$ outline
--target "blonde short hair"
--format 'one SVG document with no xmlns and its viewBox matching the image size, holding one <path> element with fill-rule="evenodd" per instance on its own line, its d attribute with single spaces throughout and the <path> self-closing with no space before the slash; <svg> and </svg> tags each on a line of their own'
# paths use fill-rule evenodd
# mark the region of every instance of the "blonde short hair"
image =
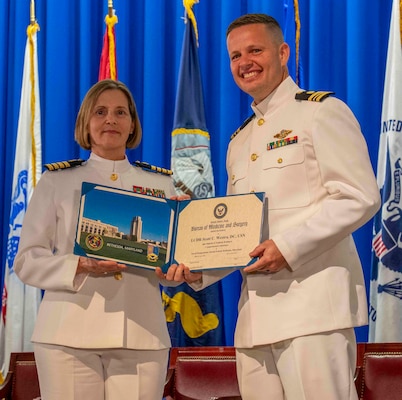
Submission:
<svg viewBox="0 0 402 400">
<path fill-rule="evenodd" d="M 142 136 L 142 130 L 136 107 L 135 102 L 131 93 L 127 86 L 122 82 L 109 79 L 105 79 L 98 82 L 91 87 L 86 94 L 81 104 L 77 117 L 75 127 L 75 141 L 84 149 L 89 150 L 91 149 L 90 136 L 88 127 L 90 118 L 95 104 L 101 93 L 107 90 L 119 90 L 124 93 L 128 101 L 129 112 L 134 124 L 134 128 L 126 143 L 126 148 L 135 148 L 140 144 Z"/>
</svg>

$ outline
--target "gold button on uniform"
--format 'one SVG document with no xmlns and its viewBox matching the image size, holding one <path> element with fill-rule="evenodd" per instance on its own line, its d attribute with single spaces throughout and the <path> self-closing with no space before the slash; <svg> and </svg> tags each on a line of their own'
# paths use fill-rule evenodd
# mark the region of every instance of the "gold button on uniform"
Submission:
<svg viewBox="0 0 402 400">
<path fill-rule="evenodd" d="M 283 161 L 283 159 L 282 158 L 278 158 L 277 162 L 279 163 L 277 164 L 281 164 Z"/>
<path fill-rule="evenodd" d="M 116 181 L 118 179 L 118 175 L 114 173 L 112 173 L 110 177 L 110 178 L 112 181 Z"/>
<path fill-rule="evenodd" d="M 256 161 L 258 157 L 259 156 L 255 153 L 252 153 L 250 159 L 251 157 L 251 161 Z"/>
<path fill-rule="evenodd" d="M 260 126 L 264 124 L 265 122 L 266 121 L 262 118 L 260 118 L 259 120 L 258 118 L 257 124 Z"/>
</svg>

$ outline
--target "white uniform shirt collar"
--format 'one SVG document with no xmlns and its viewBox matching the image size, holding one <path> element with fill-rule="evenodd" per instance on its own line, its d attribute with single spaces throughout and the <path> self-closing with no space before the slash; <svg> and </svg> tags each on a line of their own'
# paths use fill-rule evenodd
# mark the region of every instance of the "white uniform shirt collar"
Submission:
<svg viewBox="0 0 402 400">
<path fill-rule="evenodd" d="M 126 155 L 125 159 L 116 161 L 112 160 L 105 159 L 91 152 L 88 163 L 99 170 L 109 171 L 107 172 L 123 173 L 130 169 L 131 165 Z"/>
<path fill-rule="evenodd" d="M 296 93 L 301 90 L 289 75 L 274 91 L 261 102 L 257 106 L 254 102 L 250 105 L 255 114 L 257 118 L 267 117 L 273 113 L 285 103 L 293 99 L 295 94 Z"/>
</svg>

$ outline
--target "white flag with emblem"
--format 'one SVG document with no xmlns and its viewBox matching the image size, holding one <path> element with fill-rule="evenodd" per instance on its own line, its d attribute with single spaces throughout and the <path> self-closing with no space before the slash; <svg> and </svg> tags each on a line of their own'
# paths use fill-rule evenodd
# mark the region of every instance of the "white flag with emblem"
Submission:
<svg viewBox="0 0 402 400">
<path fill-rule="evenodd" d="M 402 342 L 402 204 L 401 197 L 402 157 L 402 61 L 400 0 L 393 0 L 392 12 L 389 36 L 387 60 L 383 99 L 377 177 L 377 181 L 381 192 L 382 206 L 374 220 L 373 239 L 373 260 L 371 282 L 370 286 L 369 337 L 369 342 Z"/>
<path fill-rule="evenodd" d="M 26 209 L 34 188 L 41 175 L 42 168 L 41 149 L 40 110 L 38 75 L 37 52 L 37 32 L 39 27 L 36 23 L 30 25 L 27 29 L 28 38 L 26 43 L 21 94 L 14 167 L 13 181 L 6 263 L 5 267 L 0 329 L 0 383 L 4 380 L 9 364 L 10 352 L 32 351 L 31 337 L 41 297 L 41 290 L 23 284 L 16 275 L 13 268 L 14 259 L 18 249 L 22 224 Z"/>
</svg>

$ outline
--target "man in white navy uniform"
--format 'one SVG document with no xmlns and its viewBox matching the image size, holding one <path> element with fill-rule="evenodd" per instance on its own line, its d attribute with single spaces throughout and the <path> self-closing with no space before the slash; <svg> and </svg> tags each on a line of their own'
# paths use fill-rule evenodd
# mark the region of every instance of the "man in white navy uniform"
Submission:
<svg viewBox="0 0 402 400">
<path fill-rule="evenodd" d="M 24 221 L 19 249 L 15 262 L 15 271 L 23 282 L 45 290 L 32 338 L 38 370 L 42 400 L 128 400 L 161 399 L 165 380 L 170 342 L 160 295 L 159 279 L 153 270 L 129 268 L 116 262 L 76 256 L 73 251 L 81 192 L 81 185 L 84 181 L 138 192 L 140 187 L 145 192 L 169 198 L 175 194 L 171 177 L 168 171 L 142 164 L 131 165 L 125 154 L 126 148 L 137 147 L 141 140 L 141 128 L 133 98 L 127 87 L 119 81 L 104 80 L 95 84 L 86 94 L 77 117 L 75 136 L 80 146 L 91 151 L 88 161 L 77 160 L 47 165 L 50 170 L 44 173 L 33 193 Z"/>
<path fill-rule="evenodd" d="M 352 236 L 353 232 L 373 217 L 380 205 L 379 193 L 363 135 L 356 119 L 347 105 L 326 92 L 303 92 L 288 75 L 289 46 L 285 42 L 277 20 L 263 14 L 249 14 L 236 19 L 227 29 L 227 44 L 232 74 L 237 85 L 254 99 L 251 105 L 254 114 L 232 137 L 227 151 L 228 194 L 265 192 L 268 199 L 268 213 L 269 237 L 254 249 L 244 249 L 258 261 L 242 270 L 243 280 L 235 338 L 238 377 L 242 398 L 246 400 L 357 400 L 353 377 L 356 359 L 356 343 L 354 327 L 367 324 L 367 301 L 362 269 Z M 186 265 L 172 265 L 165 277 L 169 279 L 187 282 L 199 290 L 222 277 L 223 271 L 191 273 Z"/>
</svg>

